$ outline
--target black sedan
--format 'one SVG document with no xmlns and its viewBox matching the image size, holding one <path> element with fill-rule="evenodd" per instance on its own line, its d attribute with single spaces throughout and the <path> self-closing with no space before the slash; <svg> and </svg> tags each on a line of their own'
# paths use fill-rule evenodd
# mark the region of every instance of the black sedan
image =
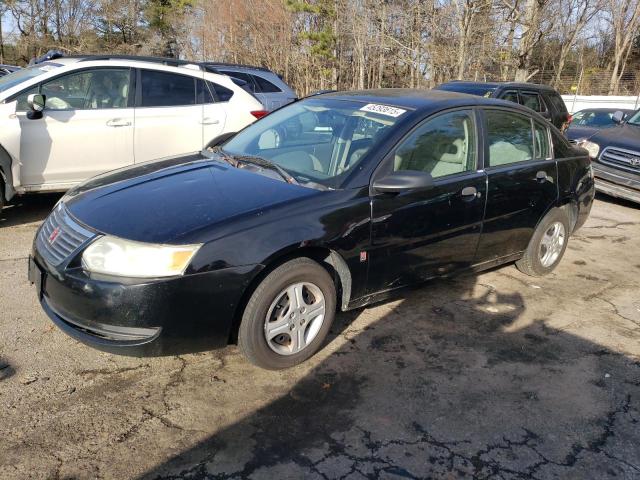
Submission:
<svg viewBox="0 0 640 480">
<path fill-rule="evenodd" d="M 251 362 L 269 369 L 285 368 L 303 362 L 322 346 L 337 309 L 348 310 L 385 298 L 399 288 L 443 275 L 487 268 L 513 261 L 527 275 L 545 275 L 559 265 L 570 235 L 587 219 L 595 192 L 588 154 L 569 144 L 559 131 L 537 114 L 514 103 L 447 92 L 404 90 L 380 90 L 317 95 L 284 107 L 202 154 L 151 162 L 99 176 L 71 190 L 60 202 L 38 231 L 28 271 L 44 310 L 61 329 L 80 341 L 114 353 L 156 355 L 216 348 L 235 341 Z"/>
</svg>

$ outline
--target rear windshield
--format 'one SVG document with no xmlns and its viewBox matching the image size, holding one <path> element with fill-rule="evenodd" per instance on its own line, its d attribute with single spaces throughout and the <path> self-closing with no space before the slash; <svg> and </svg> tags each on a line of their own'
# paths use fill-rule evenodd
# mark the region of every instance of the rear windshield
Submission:
<svg viewBox="0 0 640 480">
<path fill-rule="evenodd" d="M 554 106 L 556 110 L 560 112 L 564 113 L 568 112 L 565 104 L 563 100 L 557 93 L 553 92 L 547 94 L 548 99 L 549 99 Z"/>
<path fill-rule="evenodd" d="M 439 86 L 435 89 L 468 94 L 486 97 L 490 97 L 496 89 L 495 87 L 490 87 L 482 85 L 454 84 L 445 84 Z"/>
<path fill-rule="evenodd" d="M 0 78 L 0 93 L 1 93 L 23 82 L 44 74 L 52 70 L 62 66 L 62 64 L 50 62 L 46 62 L 41 64 L 36 65 L 19 70 Z"/>
</svg>

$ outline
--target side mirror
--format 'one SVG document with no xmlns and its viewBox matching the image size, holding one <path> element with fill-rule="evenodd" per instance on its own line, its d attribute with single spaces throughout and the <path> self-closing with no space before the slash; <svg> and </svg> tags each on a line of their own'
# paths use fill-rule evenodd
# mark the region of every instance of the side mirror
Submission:
<svg viewBox="0 0 640 480">
<path fill-rule="evenodd" d="M 429 173 L 418 171 L 408 171 L 402 171 L 394 172 L 373 182 L 373 187 L 376 192 L 383 193 L 400 193 L 405 191 L 428 188 L 433 185 L 433 177 Z"/>
<path fill-rule="evenodd" d="M 27 98 L 27 102 L 30 109 L 27 113 L 27 117 L 30 119 L 38 119 L 42 118 L 45 107 L 46 100 L 46 96 L 41 94 L 30 94 Z"/>
<path fill-rule="evenodd" d="M 618 124 L 620 124 L 623 122 L 624 118 L 624 113 L 621 111 L 616 111 L 612 116 L 612 121 Z"/>
</svg>

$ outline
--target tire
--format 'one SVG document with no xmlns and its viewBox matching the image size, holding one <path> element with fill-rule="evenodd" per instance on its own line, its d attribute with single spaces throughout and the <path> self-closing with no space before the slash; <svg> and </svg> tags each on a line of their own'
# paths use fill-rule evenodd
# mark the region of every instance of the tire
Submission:
<svg viewBox="0 0 640 480">
<path fill-rule="evenodd" d="M 561 260 L 565 252 L 568 242 L 570 229 L 569 224 L 569 218 L 565 210 L 556 208 L 550 211 L 541 221 L 535 231 L 522 258 L 516 262 L 516 266 L 521 272 L 531 276 L 537 277 L 546 275 L 553 271 Z"/>
<path fill-rule="evenodd" d="M 6 203 L 5 200 L 5 186 L 3 181 L 1 177 L 0 180 L 0 210 L 1 212 Z"/>
<path fill-rule="evenodd" d="M 300 364 L 316 353 L 322 345 L 330 329 L 336 313 L 336 291 L 334 283 L 328 272 L 316 262 L 306 257 L 301 257 L 289 261 L 276 268 L 263 279 L 251 296 L 244 310 L 238 334 L 238 344 L 241 351 L 250 362 L 259 367 L 271 370 L 285 369 Z"/>
</svg>

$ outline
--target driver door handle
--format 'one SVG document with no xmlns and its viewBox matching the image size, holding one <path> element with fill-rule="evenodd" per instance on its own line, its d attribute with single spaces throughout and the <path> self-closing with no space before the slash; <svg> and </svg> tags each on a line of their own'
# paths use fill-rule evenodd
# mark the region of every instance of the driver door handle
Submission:
<svg viewBox="0 0 640 480">
<path fill-rule="evenodd" d="M 129 121 L 119 118 L 113 118 L 115 119 L 111 119 L 106 122 L 106 125 L 110 127 L 127 127 L 132 125 L 131 121 Z"/>
<path fill-rule="evenodd" d="M 466 199 L 470 200 L 474 198 L 480 198 L 482 193 L 477 191 L 476 187 L 473 186 L 463 187 L 461 194 L 464 199 Z"/>
</svg>

